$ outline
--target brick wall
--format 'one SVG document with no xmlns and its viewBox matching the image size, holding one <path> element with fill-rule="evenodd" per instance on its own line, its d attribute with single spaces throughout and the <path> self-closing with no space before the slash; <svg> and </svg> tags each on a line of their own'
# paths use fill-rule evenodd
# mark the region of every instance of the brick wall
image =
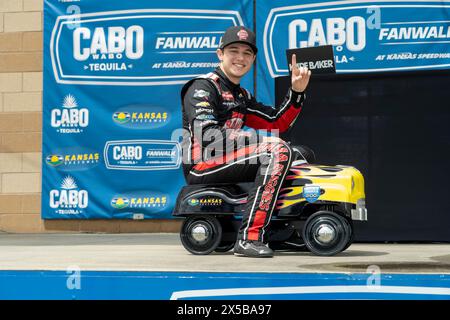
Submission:
<svg viewBox="0 0 450 320">
<path fill-rule="evenodd" d="M 150 220 L 140 221 L 118 220 L 52 220 L 42 221 L 40 210 L 41 187 L 42 113 L 43 27 L 43 0 L 0 0 L 0 232 L 156 232 L 175 232 L 179 230 L 180 222 L 171 220 Z"/>
</svg>

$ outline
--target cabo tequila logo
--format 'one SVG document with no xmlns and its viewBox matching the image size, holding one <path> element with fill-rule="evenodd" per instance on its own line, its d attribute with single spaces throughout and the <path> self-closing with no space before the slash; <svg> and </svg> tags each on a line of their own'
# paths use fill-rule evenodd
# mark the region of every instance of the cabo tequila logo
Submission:
<svg viewBox="0 0 450 320">
<path fill-rule="evenodd" d="M 104 28 L 100 27 L 95 28 L 92 33 L 89 28 L 83 27 L 76 28 L 73 32 L 73 54 L 75 59 L 79 61 L 85 61 L 92 57 L 93 60 L 116 59 L 121 59 L 124 57 L 131 59 L 138 59 L 142 57 L 144 53 L 144 31 L 142 27 L 134 24 L 126 29 L 120 26 Z"/>
<path fill-rule="evenodd" d="M 182 84 L 194 75 L 207 73 L 218 62 L 215 53 L 224 30 L 231 26 L 243 25 L 243 21 L 238 11 L 224 10 L 168 9 L 134 9 L 58 16 L 52 31 L 50 42 L 50 52 L 53 71 L 57 83 L 96 85 L 163 85 Z"/>
<path fill-rule="evenodd" d="M 338 46 L 345 45 L 349 51 L 360 51 L 364 49 L 366 44 L 366 20 L 360 16 L 353 16 L 347 19 L 337 17 L 324 19 L 315 18 L 310 21 L 299 19 L 293 20 L 289 25 L 289 48 L 300 48 L 327 45 L 331 45 Z"/>
<path fill-rule="evenodd" d="M 348 11 L 345 15 L 339 10 L 335 12 L 332 10 L 321 14 L 319 10 L 310 13 L 303 11 L 295 11 L 290 13 L 289 18 L 285 18 L 284 22 L 277 22 L 283 18 L 277 19 L 284 15 L 279 12 L 274 14 L 275 18 L 269 16 L 266 25 L 264 37 L 265 43 L 265 50 L 271 52 L 272 62 L 275 69 L 271 71 L 273 76 L 275 71 L 287 71 L 287 69 L 282 69 L 281 66 L 285 67 L 285 55 L 283 54 L 283 61 L 275 58 L 273 43 L 277 39 L 273 30 L 276 24 L 280 26 L 287 24 L 288 42 L 284 47 L 293 48 L 301 48 L 328 45 L 333 45 L 336 53 L 335 59 L 337 64 L 346 63 L 355 59 L 352 53 L 359 52 L 366 48 L 367 29 L 380 28 L 380 10 L 376 7 L 364 10 L 364 15 L 354 13 L 362 13 L 363 10 L 356 11 Z M 270 24 L 271 32 L 267 33 Z M 276 11 L 279 9 L 274 9 L 271 14 Z M 281 7 L 278 11 L 283 11 Z"/>
<path fill-rule="evenodd" d="M 73 56 L 75 60 L 82 62 L 90 61 L 83 68 L 94 72 L 99 71 L 105 71 L 126 70 L 134 66 L 121 61 L 125 58 L 132 60 L 140 59 L 144 53 L 144 31 L 142 27 L 138 25 L 133 25 L 127 28 L 119 26 L 112 26 L 107 28 L 101 27 L 96 27 L 93 31 L 86 27 L 82 27 L 76 28 L 73 32 Z"/>
<path fill-rule="evenodd" d="M 84 129 L 89 125 L 89 110 L 86 108 L 79 108 L 76 100 L 74 96 L 68 93 L 65 97 L 61 108 L 56 108 L 51 110 L 51 126 L 57 129 L 56 131 L 60 133 L 66 134 L 75 133 L 82 133 Z"/>
<path fill-rule="evenodd" d="M 137 164 L 141 159 L 142 161 L 143 154 L 143 150 L 142 146 L 134 145 L 115 145 L 117 146 L 113 146 L 112 150 L 113 158 L 118 164 L 125 165 L 130 165 Z"/>
<path fill-rule="evenodd" d="M 105 164 L 108 169 L 137 170 L 150 170 L 175 169 L 179 167 L 181 163 L 181 148 L 178 142 L 161 140 L 127 140 L 123 141 L 110 141 L 106 143 L 104 151 Z"/>
<path fill-rule="evenodd" d="M 57 189 L 51 190 L 49 194 L 49 204 L 52 209 L 55 209 L 56 214 L 78 214 L 82 213 L 84 208 L 85 210 L 88 206 L 89 198 L 87 190 L 80 190 L 72 176 L 66 176 L 63 180 L 61 184 L 61 188 Z"/>
<path fill-rule="evenodd" d="M 265 24 L 263 37 L 264 51 L 268 69 L 272 77 L 288 74 L 285 48 L 300 48 L 327 45 L 333 45 L 337 72 L 360 72 L 390 70 L 423 69 L 434 67 L 442 68 L 450 63 L 447 45 L 450 38 L 450 28 L 443 13 L 450 7 L 438 1 L 430 1 L 426 4 L 415 1 L 401 1 L 395 5 L 380 3 L 373 4 L 354 1 L 336 1 L 274 8 L 270 11 Z M 287 34 L 287 37 L 278 37 L 279 34 Z"/>
</svg>

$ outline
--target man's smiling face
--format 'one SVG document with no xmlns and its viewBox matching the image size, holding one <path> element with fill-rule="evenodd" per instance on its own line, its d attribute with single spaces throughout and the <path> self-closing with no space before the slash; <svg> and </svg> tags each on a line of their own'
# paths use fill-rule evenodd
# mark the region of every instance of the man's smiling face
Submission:
<svg viewBox="0 0 450 320">
<path fill-rule="evenodd" d="M 221 67 L 224 72 L 232 82 L 237 84 L 240 82 L 240 78 L 244 76 L 251 68 L 256 57 L 256 56 L 250 46 L 242 43 L 232 43 L 224 48 L 223 50 L 218 49 L 217 54 L 219 58 L 222 62 Z"/>
</svg>

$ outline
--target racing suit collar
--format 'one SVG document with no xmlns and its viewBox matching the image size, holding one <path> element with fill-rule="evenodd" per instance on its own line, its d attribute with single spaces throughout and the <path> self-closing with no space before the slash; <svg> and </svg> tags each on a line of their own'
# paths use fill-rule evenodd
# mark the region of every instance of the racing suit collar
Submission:
<svg viewBox="0 0 450 320">
<path fill-rule="evenodd" d="M 239 89 L 241 85 L 237 84 L 236 84 L 229 80 L 227 76 L 225 74 L 221 69 L 220 67 L 217 67 L 215 71 L 216 75 L 217 73 L 221 79 L 225 84 L 227 87 L 234 91 Z"/>
</svg>

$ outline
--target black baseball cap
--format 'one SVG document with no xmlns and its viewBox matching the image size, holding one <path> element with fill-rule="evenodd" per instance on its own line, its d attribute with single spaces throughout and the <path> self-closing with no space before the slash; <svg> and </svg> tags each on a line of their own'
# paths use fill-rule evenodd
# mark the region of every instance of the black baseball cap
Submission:
<svg viewBox="0 0 450 320">
<path fill-rule="evenodd" d="M 243 43 L 249 45 L 252 49 L 255 54 L 256 54 L 258 50 L 256 46 L 256 37 L 254 32 L 247 28 L 243 26 L 234 26 L 229 28 L 228 28 L 223 36 L 219 46 L 220 49 L 224 49 L 227 46 L 233 43 Z"/>
</svg>

